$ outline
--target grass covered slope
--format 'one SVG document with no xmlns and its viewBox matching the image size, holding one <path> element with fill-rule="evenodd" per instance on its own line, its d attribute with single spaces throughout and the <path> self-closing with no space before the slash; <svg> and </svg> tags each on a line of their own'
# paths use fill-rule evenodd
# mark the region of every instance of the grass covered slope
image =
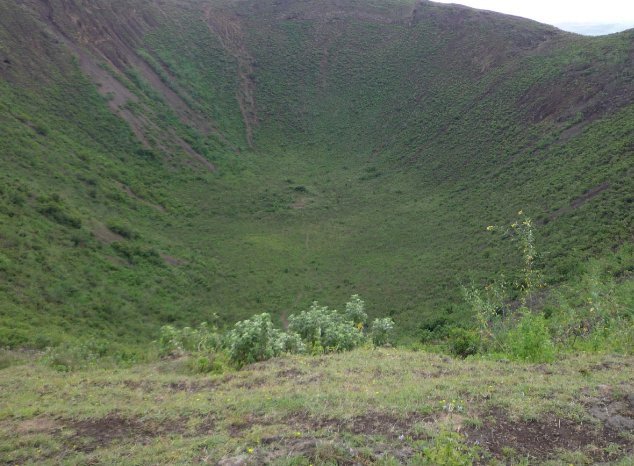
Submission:
<svg viewBox="0 0 634 466">
<path fill-rule="evenodd" d="M 267 310 L 281 320 L 317 299 L 331 305 L 359 292 L 367 301 L 371 315 L 392 314 L 402 333 L 416 337 L 420 328 L 442 319 L 461 321 L 469 314 L 459 295 L 459 284 L 480 281 L 517 264 L 511 240 L 494 241 L 484 228 L 505 222 L 521 208 L 536 219 L 541 264 L 551 284 L 577 278 L 582 260 L 632 242 L 634 131 L 632 32 L 592 39 L 568 34 L 530 21 L 430 2 L 142 1 L 97 2 L 91 9 L 76 0 L 32 0 L 19 4 L 0 4 L 0 278 L 0 345 L 50 345 L 69 338 L 107 338 L 125 345 L 142 344 L 156 337 L 162 323 L 196 324 L 216 312 L 227 323 Z M 611 274 L 628 279 L 632 261 L 629 252 Z"/>
<path fill-rule="evenodd" d="M 632 464 L 632 426 L 634 422 L 634 387 L 631 379 L 632 357 L 572 355 L 548 365 L 517 364 L 506 361 L 462 361 L 436 355 L 392 349 L 363 349 L 344 354 L 277 359 L 250 366 L 242 371 L 216 376 L 190 376 L 183 358 L 112 371 L 95 369 L 64 375 L 29 361 L 3 370 L 0 382 L 0 461 L 7 464 L 265 464 L 288 465 L 329 464 L 435 465 L 500 464 Z"/>
</svg>

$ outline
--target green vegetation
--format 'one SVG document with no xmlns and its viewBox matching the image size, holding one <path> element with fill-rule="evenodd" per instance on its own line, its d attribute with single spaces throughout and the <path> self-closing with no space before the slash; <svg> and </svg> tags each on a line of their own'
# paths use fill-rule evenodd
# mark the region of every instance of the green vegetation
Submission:
<svg viewBox="0 0 634 466">
<path fill-rule="evenodd" d="M 552 362 L 557 352 L 575 351 L 581 349 L 588 351 L 611 351 L 632 354 L 634 350 L 634 309 L 632 298 L 632 280 L 624 281 L 618 286 L 597 276 L 599 266 L 596 262 L 589 265 L 592 276 L 583 275 L 583 279 L 575 286 L 553 290 L 545 289 L 540 272 L 534 265 L 538 252 L 535 242 L 535 233 L 531 219 L 525 216 L 512 223 L 507 230 L 488 225 L 487 231 L 505 230 L 503 234 L 512 236 L 519 244 L 523 259 L 520 272 L 508 274 L 517 278 L 509 282 L 504 273 L 480 289 L 474 286 L 463 288 L 463 295 L 471 307 L 474 317 L 472 326 L 459 327 L 445 326 L 440 332 L 436 329 L 436 337 L 448 336 L 448 350 L 455 355 L 465 357 L 480 353 L 484 354 L 505 355 L 513 359 L 534 362 Z M 570 306 L 566 300 L 575 297 L 585 299 L 586 303 Z M 614 255 L 615 263 L 621 263 L 623 255 Z M 424 339 L 430 340 L 431 335 L 427 334 Z"/>
<path fill-rule="evenodd" d="M 158 356 L 181 356 L 185 354 L 199 355 L 201 358 L 229 360 L 238 368 L 245 365 L 263 361 L 285 354 L 301 354 L 307 352 L 313 355 L 350 350 L 366 342 L 368 336 L 362 331 L 367 315 L 364 310 L 364 303 L 358 295 L 353 295 L 347 304 L 344 314 L 314 302 L 309 310 L 288 316 L 289 323 L 287 331 L 276 329 L 269 314 L 265 313 L 256 315 L 249 319 L 235 323 L 232 330 L 223 335 L 216 328 L 203 323 L 196 329 L 188 328 L 177 329 L 172 326 L 163 326 L 158 342 Z M 370 339 L 375 346 L 389 345 L 394 323 L 390 318 L 375 319 L 369 333 Z"/>
<path fill-rule="evenodd" d="M 200 2 L 148 4 L 128 19 L 135 33 L 119 29 L 130 10 L 122 0 L 105 9 L 75 11 L 85 26 L 82 33 L 57 2 L 50 2 L 52 22 L 72 41 L 78 36 L 97 37 L 89 48 L 93 59 L 72 60 L 64 42 L 36 33 L 38 47 L 24 48 L 18 28 L 39 32 L 44 22 L 15 4 L 1 5 L 0 52 L 11 63 L 0 70 L 1 178 L 0 187 L 0 345 L 44 348 L 66 341 L 108 340 L 124 352 L 142 349 L 164 325 L 193 326 L 218 313 L 221 328 L 266 310 L 276 325 L 315 299 L 329 304 L 359 291 L 371 305 L 370 321 L 386 313 L 396 321 L 395 333 L 402 342 L 414 342 L 443 322 L 464 324 L 473 314 L 461 295 L 461 285 L 473 283 L 479 288 L 501 270 L 518 270 L 511 240 L 496 241 L 484 230 L 488 222 L 502 223 L 521 207 L 535 219 L 544 282 L 554 290 L 583 279 L 582 264 L 632 242 L 632 130 L 630 32 L 602 38 L 575 37 L 535 23 L 448 6 L 423 4 L 413 14 L 411 2 L 357 2 L 335 7 L 339 20 L 322 21 L 332 5 L 287 4 L 288 19 L 281 19 L 273 2 L 206 5 Z M 629 280 L 632 258 L 624 248 L 625 276 L 607 275 L 602 280 Z M 95 21 L 122 43 L 101 42 Z M 245 118 L 246 93 L 253 96 L 256 116 Z M 245 120 L 249 122 L 255 146 L 247 147 Z M 213 17 L 232 25 L 228 32 L 218 28 Z M 463 24 L 460 35 L 450 24 L 457 17 Z M 82 70 L 101 83 L 96 88 Z"/>
<path fill-rule="evenodd" d="M 634 351 L 634 145 L 634 31 L 590 39 L 529 21 L 456 6 L 406 0 L 287 0 L 98 1 L 89 9 L 79 0 L 0 2 L 0 462 L 11 464 L 186 464 L 190 463 L 271 464 L 628 464 L 632 462 L 632 355 Z M 343 310 L 331 308 L 353 295 Z"/>
</svg>

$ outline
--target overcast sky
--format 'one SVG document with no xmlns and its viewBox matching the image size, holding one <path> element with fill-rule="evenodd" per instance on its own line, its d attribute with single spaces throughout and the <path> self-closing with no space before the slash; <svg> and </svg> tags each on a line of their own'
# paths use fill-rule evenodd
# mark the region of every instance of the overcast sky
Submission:
<svg viewBox="0 0 634 466">
<path fill-rule="evenodd" d="M 501 12 L 533 19 L 543 23 L 551 24 L 566 30 L 592 35 L 616 32 L 634 27 L 634 0 L 597 0 L 593 1 L 583 0 L 434 0 L 444 3 L 457 3 L 477 8 Z"/>
</svg>

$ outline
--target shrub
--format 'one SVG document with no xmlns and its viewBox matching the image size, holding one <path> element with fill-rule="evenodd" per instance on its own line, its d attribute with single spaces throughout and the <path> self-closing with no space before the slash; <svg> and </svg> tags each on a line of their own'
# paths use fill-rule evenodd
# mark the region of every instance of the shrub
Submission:
<svg viewBox="0 0 634 466">
<path fill-rule="evenodd" d="M 279 338 L 279 344 L 282 348 L 282 352 L 298 354 L 305 353 L 306 347 L 299 334 L 292 332 L 282 332 Z"/>
<path fill-rule="evenodd" d="M 269 313 L 263 313 L 254 316 L 250 319 L 242 321 L 236 323 L 233 330 L 227 334 L 226 339 L 227 350 L 231 361 L 239 367 L 251 363 L 269 359 L 282 353 L 286 342 L 280 330 L 274 329 Z"/>
<path fill-rule="evenodd" d="M 218 350 L 221 346 L 221 338 L 215 326 L 211 326 L 207 323 L 203 322 L 195 329 L 188 327 L 178 329 L 170 325 L 162 326 L 159 341 L 159 356 L 178 356 L 190 352 L 208 352 Z"/>
<path fill-rule="evenodd" d="M 346 303 L 345 314 L 345 318 L 350 321 L 354 324 L 358 326 L 362 326 L 366 324 L 368 317 L 364 310 L 365 309 L 365 305 L 364 301 L 360 299 L 359 295 L 356 294 L 351 296 L 350 301 Z"/>
<path fill-rule="evenodd" d="M 480 341 L 481 343 L 480 335 L 474 330 L 469 330 L 462 328 L 452 328 L 449 333 L 449 349 L 452 354 L 464 358 L 470 355 L 477 354 L 480 348 Z"/>
<path fill-rule="evenodd" d="M 348 320 L 336 310 L 331 310 L 325 306 L 321 306 L 314 301 L 309 310 L 289 316 L 289 330 L 298 334 L 306 345 L 314 352 L 322 352 L 350 350 L 363 342 L 364 336 L 361 330 L 362 326 L 355 326 L 354 321 Z M 352 306 L 358 306 L 357 302 Z"/>
<path fill-rule="evenodd" d="M 390 343 L 390 339 L 394 329 L 394 322 L 391 318 L 387 317 L 385 318 L 378 318 L 374 320 L 372 324 L 370 333 L 372 341 L 375 346 L 384 346 Z"/>
<path fill-rule="evenodd" d="M 220 351 L 219 352 L 201 353 L 197 353 L 193 355 L 188 364 L 191 371 L 195 373 L 203 373 L 220 374 L 225 372 L 229 363 L 229 359 L 224 352 Z"/>
<path fill-rule="evenodd" d="M 67 372 L 84 369 L 94 366 L 101 359 L 107 355 L 109 348 L 107 343 L 90 339 L 80 343 L 66 343 L 62 345 L 48 349 L 42 358 L 42 362 L 56 370 L 62 372 Z"/>
<path fill-rule="evenodd" d="M 111 244 L 112 248 L 132 264 L 138 264 L 144 261 L 146 261 L 155 265 L 163 265 L 163 262 L 158 252 L 154 248 L 150 247 L 132 244 L 122 241 L 116 241 Z"/>
<path fill-rule="evenodd" d="M 238 367 L 264 360 L 286 353 L 304 353 L 308 349 L 312 353 L 319 353 L 350 350 L 364 342 L 363 324 L 367 319 L 364 309 L 364 303 L 358 295 L 353 295 L 346 306 L 346 310 L 343 314 L 314 302 L 308 310 L 289 317 L 289 330 L 285 332 L 275 328 L 269 314 L 264 313 L 236 323 L 233 329 L 221 337 L 216 328 L 204 323 L 197 328 L 184 327 L 179 329 L 170 325 L 163 326 L 158 341 L 160 356 L 175 356 L 191 354 L 190 369 L 196 372 L 219 372 L 223 371 L 226 356 L 231 363 Z M 394 325 L 392 318 L 375 319 L 371 331 L 374 343 L 378 345 L 387 344 Z"/>
<path fill-rule="evenodd" d="M 506 336 L 506 345 L 511 356 L 517 359 L 532 362 L 549 362 L 554 359 L 555 351 L 547 326 L 545 318 L 540 314 L 531 313 L 528 309 L 523 309 L 523 314 L 517 325 L 508 332 Z"/>
</svg>

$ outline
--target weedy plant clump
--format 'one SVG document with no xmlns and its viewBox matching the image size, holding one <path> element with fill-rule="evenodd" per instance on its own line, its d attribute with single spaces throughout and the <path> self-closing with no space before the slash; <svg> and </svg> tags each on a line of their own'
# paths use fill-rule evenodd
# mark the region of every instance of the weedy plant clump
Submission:
<svg viewBox="0 0 634 466">
<path fill-rule="evenodd" d="M 390 343 L 395 323 L 389 318 L 375 319 L 368 333 L 365 328 L 367 317 L 364 301 L 357 295 L 353 295 L 345 307 L 345 312 L 340 312 L 314 302 L 309 309 L 289 316 L 289 325 L 286 331 L 275 327 L 270 314 L 262 313 L 236 323 L 232 329 L 223 334 L 214 326 L 204 323 L 197 328 L 165 326 L 161 328 L 161 335 L 158 342 L 161 357 L 191 355 L 193 362 L 192 367 L 195 372 L 219 372 L 226 361 L 239 368 L 247 364 L 262 361 L 285 354 L 321 354 L 331 352 L 348 351 L 370 341 L 376 346 L 383 346 Z"/>
<path fill-rule="evenodd" d="M 613 351 L 631 354 L 634 350 L 634 330 L 631 298 L 619 296 L 610 278 L 605 274 L 601 278 L 596 261 L 590 264 L 588 272 L 582 276 L 575 286 L 568 286 L 546 290 L 540 270 L 536 263 L 537 253 L 533 221 L 520 210 L 518 219 L 507 227 L 488 226 L 486 231 L 502 233 L 502 237 L 514 239 L 520 244 L 522 262 L 514 280 L 509 280 L 503 274 L 483 287 L 462 287 L 463 297 L 470 307 L 474 318 L 474 325 L 470 328 L 449 328 L 448 333 L 448 350 L 461 358 L 480 353 L 502 355 L 516 360 L 532 362 L 552 362 L 558 352 L 581 349 L 589 351 Z M 548 305 L 543 304 L 547 297 L 550 301 Z"/>
</svg>

